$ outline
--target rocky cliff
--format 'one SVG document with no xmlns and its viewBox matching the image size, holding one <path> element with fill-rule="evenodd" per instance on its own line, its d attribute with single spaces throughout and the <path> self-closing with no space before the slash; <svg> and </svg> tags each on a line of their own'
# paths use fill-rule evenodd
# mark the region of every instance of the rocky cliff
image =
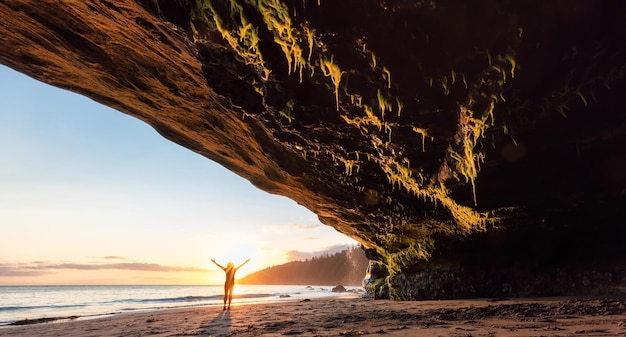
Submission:
<svg viewBox="0 0 626 337">
<path fill-rule="evenodd" d="M 544 0 L 526 1 L 488 0 L 213 0 L 1 0 L 0 5 L 0 62 L 39 80 L 78 93 L 145 121 L 167 138 L 225 166 L 266 192 L 288 196 L 317 214 L 322 222 L 362 242 L 371 261 L 367 287 L 378 296 L 405 299 L 572 294 L 606 292 L 624 283 L 626 248 L 626 113 L 621 103 L 626 87 L 626 3 L 619 0 Z"/>
</svg>

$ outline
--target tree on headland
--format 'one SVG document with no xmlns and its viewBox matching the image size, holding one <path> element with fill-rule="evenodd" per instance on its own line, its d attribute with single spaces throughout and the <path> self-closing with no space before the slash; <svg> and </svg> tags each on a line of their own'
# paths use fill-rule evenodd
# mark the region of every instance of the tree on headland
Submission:
<svg viewBox="0 0 626 337">
<path fill-rule="evenodd" d="M 293 261 L 281 265 L 269 267 L 248 275 L 243 278 L 238 280 L 240 284 L 291 285 L 334 285 L 339 284 L 353 286 L 360 286 L 367 270 L 368 262 L 363 250 L 357 246 L 335 253 L 323 253 L 322 255 L 301 261 Z"/>
</svg>

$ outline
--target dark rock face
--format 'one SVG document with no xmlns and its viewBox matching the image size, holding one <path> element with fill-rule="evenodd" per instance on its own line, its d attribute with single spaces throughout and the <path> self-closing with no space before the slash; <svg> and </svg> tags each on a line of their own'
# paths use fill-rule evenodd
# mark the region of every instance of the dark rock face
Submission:
<svg viewBox="0 0 626 337">
<path fill-rule="evenodd" d="M 42 81 L 74 91 L 145 121 L 166 137 L 223 165 L 267 192 L 286 195 L 318 214 L 322 222 L 360 241 L 377 267 L 367 285 L 374 294 L 400 299 L 447 298 L 474 296 L 512 296 L 596 293 L 623 283 L 626 233 L 626 113 L 620 101 L 626 89 L 626 5 L 623 1 L 561 0 L 514 1 L 294 0 L 139 0 L 64 2 L 7 0 L 0 3 L 0 62 Z"/>
</svg>

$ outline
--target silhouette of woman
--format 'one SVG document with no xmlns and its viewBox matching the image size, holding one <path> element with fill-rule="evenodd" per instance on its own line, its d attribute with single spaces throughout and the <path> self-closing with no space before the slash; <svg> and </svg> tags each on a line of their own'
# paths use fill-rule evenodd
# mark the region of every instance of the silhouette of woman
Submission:
<svg viewBox="0 0 626 337">
<path fill-rule="evenodd" d="M 228 262 L 227 266 L 225 267 L 216 262 L 213 258 L 211 261 L 221 268 L 225 272 L 226 276 L 224 287 L 224 306 L 223 310 L 230 309 L 230 307 L 232 300 L 233 291 L 235 283 L 235 272 L 248 262 L 251 260 L 249 258 L 240 265 L 236 267 L 234 266 L 233 262 Z M 228 299 L 228 308 L 226 305 Z"/>
</svg>

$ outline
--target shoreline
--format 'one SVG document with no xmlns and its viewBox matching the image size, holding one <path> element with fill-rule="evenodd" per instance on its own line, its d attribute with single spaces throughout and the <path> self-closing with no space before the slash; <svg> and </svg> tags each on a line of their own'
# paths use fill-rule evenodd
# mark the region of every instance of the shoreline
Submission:
<svg viewBox="0 0 626 337">
<path fill-rule="evenodd" d="M 27 325 L 72 319 L 91 319 L 105 315 L 182 308 L 189 308 L 222 305 L 223 286 L 163 286 L 156 286 L 38 286 L 0 287 L 0 328 L 9 325 Z M 234 295 L 234 303 L 266 303 L 276 301 L 281 302 L 309 298 L 341 296 L 341 293 L 333 293 L 330 286 L 318 288 L 300 286 L 268 285 L 240 285 L 237 289 L 238 293 Z M 361 290 L 356 288 L 348 290 L 362 294 Z"/>
<path fill-rule="evenodd" d="M 409 335 L 434 336 L 605 336 L 626 335 L 626 298 L 575 298 L 571 297 L 518 299 L 480 299 L 401 302 L 378 300 L 349 296 L 298 300 L 259 304 L 245 304 L 233 303 L 232 309 L 224 311 L 220 306 L 209 306 L 158 310 L 117 314 L 111 316 L 18 326 L 3 326 L 0 330 L 0 336 L 24 337 L 29 336 L 51 337 L 56 336 L 80 337 L 93 336 L 232 336 L 321 336 L 372 335 L 405 336 Z"/>
<path fill-rule="evenodd" d="M 49 317 L 27 318 L 18 320 L 8 323 L 0 324 L 0 331 L 4 328 L 20 326 L 24 326 L 40 324 L 59 323 L 69 321 L 98 319 L 109 316 L 155 312 L 202 308 L 222 308 L 222 303 L 217 304 L 195 304 L 172 307 L 150 308 L 141 308 L 119 311 L 80 315 L 58 316 Z M 312 299 L 297 299 L 287 295 L 282 295 L 278 298 L 271 301 L 250 301 L 239 303 L 234 296 L 233 306 L 263 305 L 276 303 L 301 302 L 308 302 Z M 351 291 L 347 291 L 342 293 L 337 293 L 333 296 L 318 297 L 314 299 L 327 299 L 360 298 L 363 293 Z"/>
</svg>

